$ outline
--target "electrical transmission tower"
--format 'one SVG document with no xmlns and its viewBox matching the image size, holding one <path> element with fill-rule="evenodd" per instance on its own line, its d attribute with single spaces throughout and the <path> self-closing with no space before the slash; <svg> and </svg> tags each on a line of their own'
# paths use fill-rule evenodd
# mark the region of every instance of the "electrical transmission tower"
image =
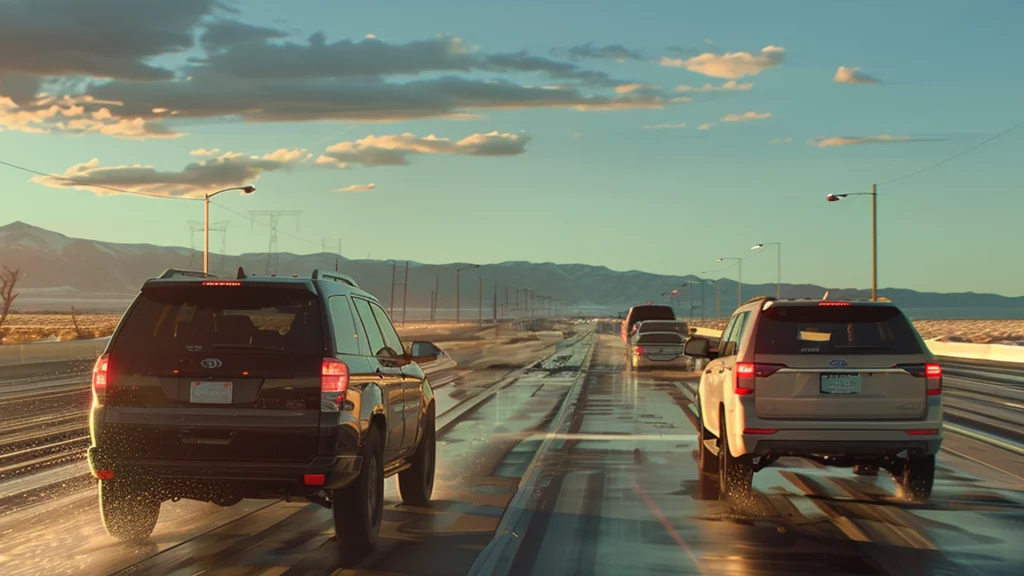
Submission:
<svg viewBox="0 0 1024 576">
<path fill-rule="evenodd" d="M 335 271 L 339 272 L 339 262 L 342 250 L 342 240 L 339 238 L 322 238 L 322 249 L 325 254 L 333 253 L 336 255 L 335 262 Z"/>
<path fill-rule="evenodd" d="M 302 213 L 299 211 L 250 211 L 249 213 L 253 222 L 253 227 L 256 222 L 257 218 L 266 217 L 268 226 L 270 231 L 269 236 L 269 244 L 267 258 L 267 274 L 272 275 L 277 274 L 278 262 L 278 225 L 281 218 L 292 216 L 296 217 L 296 231 L 298 231 L 298 216 Z"/>
<path fill-rule="evenodd" d="M 188 268 L 191 269 L 194 260 L 197 254 L 201 254 L 201 249 L 196 247 L 196 234 L 202 235 L 204 231 L 204 226 L 203 222 L 193 221 L 187 221 L 191 231 L 190 238 L 190 245 L 191 249 L 190 260 Z M 224 266 L 224 260 L 226 253 L 226 236 L 227 228 L 231 221 L 220 221 L 210 225 L 210 232 L 217 232 L 221 234 L 221 263 L 220 270 L 223 274 Z"/>
</svg>

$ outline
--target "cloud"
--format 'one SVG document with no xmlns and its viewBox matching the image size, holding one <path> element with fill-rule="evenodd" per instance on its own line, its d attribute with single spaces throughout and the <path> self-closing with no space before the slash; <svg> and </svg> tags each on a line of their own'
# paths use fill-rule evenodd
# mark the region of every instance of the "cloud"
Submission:
<svg viewBox="0 0 1024 576">
<path fill-rule="evenodd" d="M 221 150 L 218 148 L 214 148 L 209 150 L 202 148 L 190 151 L 189 154 L 193 156 L 212 156 L 218 154 Z"/>
<path fill-rule="evenodd" d="M 861 72 L 859 67 L 851 67 L 839 66 L 833 79 L 834 83 L 853 84 L 864 84 L 877 83 L 881 82 L 879 79 Z"/>
<path fill-rule="evenodd" d="M 374 190 L 377 186 L 373 183 L 369 183 L 367 184 L 356 184 L 352 185 L 342 188 L 337 189 L 336 191 L 341 192 L 366 192 Z"/>
<path fill-rule="evenodd" d="M 675 92 L 702 92 L 725 91 L 750 91 L 754 85 L 753 83 L 738 83 L 734 80 L 725 81 L 721 86 L 714 86 L 708 82 L 699 88 L 686 85 L 680 85 L 675 88 Z"/>
<path fill-rule="evenodd" d="M 218 20 L 206 25 L 204 32 L 199 37 L 199 44 L 208 51 L 216 51 L 239 45 L 261 43 L 266 40 L 284 38 L 290 35 L 286 32 L 278 29 L 251 25 L 233 20 Z"/>
<path fill-rule="evenodd" d="M 684 122 L 673 124 L 667 124 L 669 123 L 662 124 L 644 125 L 643 128 L 648 129 L 671 129 L 684 128 L 687 124 Z"/>
<path fill-rule="evenodd" d="M 691 71 L 715 78 L 738 79 L 749 75 L 756 76 L 763 70 L 779 66 L 785 57 L 785 48 L 767 45 L 757 56 L 746 52 L 726 53 L 721 55 L 712 53 L 704 53 L 687 59 L 663 57 L 660 62 L 662 66 L 671 67 L 683 67 Z"/>
<path fill-rule="evenodd" d="M 565 56 L 573 60 L 590 59 L 596 59 L 615 60 L 621 62 L 629 60 L 645 60 L 644 56 L 638 51 L 629 49 L 621 45 L 616 44 L 601 46 L 594 46 L 593 43 L 587 43 L 582 45 L 574 46 L 564 50 L 560 49 L 556 49 L 552 50 L 552 55 Z"/>
<path fill-rule="evenodd" d="M 722 122 L 741 122 L 766 119 L 771 117 L 772 113 L 759 113 L 751 111 L 741 114 L 731 113 L 724 116 L 719 120 Z"/>
<path fill-rule="evenodd" d="M 807 143 L 821 148 L 865 144 L 892 143 L 925 142 L 932 142 L 943 141 L 939 138 L 910 137 L 906 136 L 894 136 L 883 134 L 878 136 L 864 137 L 820 137 L 809 140 Z"/>
<path fill-rule="evenodd" d="M 173 78 L 171 70 L 147 63 L 151 57 L 185 51 L 194 45 L 193 29 L 206 17 L 217 11 L 218 0 L 105 0 L 90 2 L 78 0 L 13 0 L 0 3 L 0 76 L 15 74 L 45 77 L 82 75 L 100 78 L 115 78 L 145 81 Z"/>
<path fill-rule="evenodd" d="M 788 138 L 780 139 L 775 139 L 768 142 L 768 144 L 775 144 L 788 143 L 792 142 L 792 138 L 790 137 L 786 137 Z"/>
<path fill-rule="evenodd" d="M 700 130 L 709 130 L 716 123 L 712 122 L 708 122 L 710 123 L 705 123 L 700 125 L 697 129 Z"/>
<path fill-rule="evenodd" d="M 582 133 L 578 132 L 574 132 L 571 137 L 575 139 L 580 137 Z"/>
<path fill-rule="evenodd" d="M 161 124 L 138 117 L 116 115 L 110 111 L 121 106 L 120 102 L 103 100 L 88 96 L 63 96 L 59 98 L 42 93 L 20 104 L 8 97 L 0 96 L 0 127 L 22 132 L 42 134 L 60 132 L 75 134 L 100 134 L 128 139 L 165 138 L 175 138 L 185 135 Z"/>
<path fill-rule="evenodd" d="M 289 170 L 312 159 L 312 155 L 304 149 L 282 149 L 260 156 L 228 152 L 219 157 L 188 164 L 181 171 L 162 172 L 151 166 L 136 165 L 128 166 L 100 167 L 97 159 L 75 165 L 59 176 L 36 176 L 31 181 L 50 187 L 59 188 L 76 188 L 90 190 L 100 195 L 115 194 L 120 190 L 149 195 L 172 197 L 201 198 L 206 193 L 220 189 L 257 181 L 264 172 Z"/>
<path fill-rule="evenodd" d="M 409 164 L 409 156 L 421 154 L 448 154 L 478 156 L 509 156 L 522 154 L 531 137 L 525 134 L 500 133 L 496 131 L 485 134 L 477 133 L 457 141 L 434 136 L 418 137 L 410 133 L 380 136 L 371 135 L 353 142 L 342 142 L 331 146 L 315 160 L 318 165 L 340 168 L 347 168 L 349 164 L 357 164 L 369 167 L 376 166 L 404 166 Z"/>
<path fill-rule="evenodd" d="M 615 87 L 615 92 L 619 94 L 625 94 L 648 90 L 657 90 L 657 86 L 651 84 L 641 83 L 630 83 L 621 85 Z"/>
</svg>

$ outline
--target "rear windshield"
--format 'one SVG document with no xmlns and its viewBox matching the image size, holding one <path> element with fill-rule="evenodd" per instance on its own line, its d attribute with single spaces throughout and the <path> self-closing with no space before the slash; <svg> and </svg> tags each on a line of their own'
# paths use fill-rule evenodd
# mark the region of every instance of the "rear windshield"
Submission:
<svg viewBox="0 0 1024 576">
<path fill-rule="evenodd" d="M 634 324 L 638 322 L 649 320 L 676 320 L 676 315 L 671 307 L 659 305 L 647 305 L 643 306 L 638 306 L 633 308 L 629 323 Z"/>
<path fill-rule="evenodd" d="M 140 295 L 113 344 L 112 352 L 125 360 L 132 359 L 132 363 L 152 361 L 158 362 L 217 351 L 248 353 L 302 355 L 320 355 L 323 349 L 319 307 L 316 296 L 306 290 L 257 287 L 253 286 L 229 287 L 176 286 L 147 289 Z"/>
<path fill-rule="evenodd" d="M 686 336 L 688 333 L 688 325 L 684 322 L 658 321 L 646 321 L 638 326 L 638 333 L 655 332 L 671 332 Z"/>
<path fill-rule="evenodd" d="M 680 334 L 661 332 L 653 332 L 649 333 L 641 333 L 638 337 L 637 343 L 641 344 L 681 344 L 684 340 L 683 336 Z"/>
<path fill-rule="evenodd" d="M 812 354 L 919 354 L 923 352 L 915 331 L 903 314 L 897 308 L 868 306 L 828 307 L 816 306 L 787 306 L 771 307 L 764 311 L 756 331 L 755 350 L 757 354 L 778 354 L 789 355 Z"/>
</svg>

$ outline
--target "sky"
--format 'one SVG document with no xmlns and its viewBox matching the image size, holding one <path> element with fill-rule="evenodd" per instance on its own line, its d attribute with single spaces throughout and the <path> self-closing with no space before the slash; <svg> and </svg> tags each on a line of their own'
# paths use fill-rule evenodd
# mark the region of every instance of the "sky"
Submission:
<svg viewBox="0 0 1024 576">
<path fill-rule="evenodd" d="M 866 195 L 826 203 L 825 194 L 862 193 L 878 182 L 879 287 L 1024 295 L 1024 271 L 1015 252 L 1024 205 L 1018 167 L 1024 151 L 1024 128 L 1002 133 L 1022 122 L 1019 23 L 1024 21 L 1024 3 L 1013 1 L 896 0 L 697 2 L 578 0 L 508 1 L 146 0 L 8 0 L 0 5 L 0 161 L 40 173 L 0 165 L 0 225 L 17 220 L 77 237 L 119 242 L 202 247 L 190 226 L 202 222 L 204 193 L 252 183 L 256 194 L 222 193 L 211 204 L 211 222 L 228 224 L 226 235 L 211 233 L 212 248 L 234 254 L 268 249 L 267 217 L 249 217 L 250 211 L 298 211 L 279 220 L 279 250 L 300 253 L 341 250 L 347 258 L 409 259 L 426 263 L 528 261 L 603 265 L 613 269 L 736 278 L 717 258 L 743 258 L 743 282 L 776 281 L 775 247 L 752 252 L 755 243 L 782 242 L 782 281 L 864 289 L 871 281 L 871 204 Z"/>
</svg>

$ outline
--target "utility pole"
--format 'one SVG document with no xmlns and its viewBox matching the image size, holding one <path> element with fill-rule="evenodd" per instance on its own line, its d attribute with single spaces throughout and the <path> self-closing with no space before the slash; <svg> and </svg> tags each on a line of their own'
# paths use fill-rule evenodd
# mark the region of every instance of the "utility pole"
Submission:
<svg viewBox="0 0 1024 576">
<path fill-rule="evenodd" d="M 267 275 L 276 275 L 279 263 L 278 250 L 278 225 L 281 218 L 292 216 L 296 217 L 296 232 L 299 228 L 299 223 L 298 216 L 302 213 L 299 211 L 250 211 L 249 213 L 254 225 L 257 218 L 266 216 L 268 220 L 269 234 L 269 241 L 267 265 Z"/>
<path fill-rule="evenodd" d="M 873 183 L 871 188 L 872 210 L 872 301 L 877 301 L 877 186 Z"/>
<path fill-rule="evenodd" d="M 492 318 L 496 325 L 498 318 L 498 289 L 496 281 L 494 287 L 494 292 L 492 308 Z"/>
<path fill-rule="evenodd" d="M 405 326 L 407 303 L 408 283 L 409 265 L 409 261 L 407 261 L 405 266 L 405 270 L 403 284 L 403 295 L 402 318 L 402 325 Z"/>
<path fill-rule="evenodd" d="M 431 320 L 434 321 L 437 319 L 437 303 L 439 299 L 439 275 L 435 275 L 435 289 L 432 304 L 432 315 Z"/>
<path fill-rule="evenodd" d="M 478 323 L 481 324 L 483 323 L 482 309 L 483 287 L 482 276 L 478 276 L 479 286 L 478 315 L 479 313 Z"/>
<path fill-rule="evenodd" d="M 342 240 L 339 238 L 322 238 L 322 249 L 325 254 L 335 253 L 335 271 L 339 273 L 340 269 L 339 262 L 342 250 Z"/>
<path fill-rule="evenodd" d="M 394 310 L 395 288 L 396 283 L 396 279 L 397 263 L 393 262 L 393 270 L 391 286 L 391 293 L 389 309 L 389 314 L 393 319 Z"/>
</svg>

